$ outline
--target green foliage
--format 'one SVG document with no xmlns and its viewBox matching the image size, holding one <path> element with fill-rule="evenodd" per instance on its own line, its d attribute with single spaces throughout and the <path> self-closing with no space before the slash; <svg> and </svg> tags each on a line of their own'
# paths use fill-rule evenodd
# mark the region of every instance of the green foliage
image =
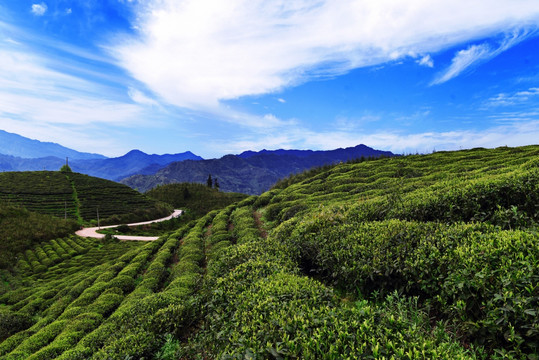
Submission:
<svg viewBox="0 0 539 360">
<path fill-rule="evenodd" d="M 233 236 L 241 242 L 249 241 L 257 238 L 260 236 L 260 232 L 256 224 L 255 220 L 253 216 L 253 211 L 248 207 L 244 207 L 236 210 L 232 213 L 231 218 L 233 226 Z"/>
<path fill-rule="evenodd" d="M 539 317 L 533 309 L 538 290 L 535 285 L 539 282 L 539 251 L 537 234 L 517 231 L 503 231 L 483 224 L 453 225 L 396 221 L 360 223 L 350 222 L 346 215 L 325 212 L 297 225 L 290 236 L 280 236 L 283 241 L 298 250 L 299 256 L 298 262 L 305 273 L 315 276 L 350 292 L 357 291 L 362 294 L 387 294 L 395 290 L 411 296 L 418 295 L 427 302 L 432 311 L 444 314 L 447 319 L 458 319 L 458 326 L 463 334 L 483 345 L 513 347 L 516 354 L 535 352 L 539 346 L 535 339 L 538 335 Z M 512 344 L 503 336 L 510 331 L 515 339 Z"/>
<path fill-rule="evenodd" d="M 417 357 L 419 348 L 425 358 L 483 358 L 488 355 L 519 358 L 536 355 L 538 321 L 536 308 L 538 273 L 538 237 L 535 232 L 539 190 L 539 178 L 535 165 L 539 152 L 538 147 L 526 147 L 515 153 L 513 149 L 477 150 L 345 164 L 313 171 L 308 175 L 298 177 L 255 199 L 254 205 L 267 221 L 266 226 L 271 229 L 267 241 L 242 230 L 244 225 L 252 222 L 252 210 L 247 206 L 239 206 L 234 212 L 239 228 L 224 230 L 225 212 L 216 215 L 218 229 L 209 239 L 235 239 L 238 245 L 227 245 L 218 258 L 210 257 L 207 284 L 210 310 L 205 317 L 203 331 L 194 336 L 186 350 L 177 350 L 177 354 L 190 356 L 207 350 L 216 357 L 351 358 L 372 357 Z M 375 320 L 357 333 L 352 333 L 348 324 L 362 319 L 359 314 L 339 312 L 349 308 L 337 303 L 328 323 L 333 324 L 330 334 L 355 334 L 338 348 L 338 339 L 294 332 L 295 326 L 281 319 L 296 319 L 315 314 L 312 319 L 304 320 L 301 329 L 321 329 L 315 322 L 324 317 L 309 300 L 324 298 L 312 293 L 297 303 L 307 308 L 293 307 L 288 314 L 285 299 L 298 291 L 298 281 L 308 276 L 336 289 L 348 299 L 359 298 L 359 303 L 369 305 Z M 309 352 L 311 339 L 319 347 L 321 352 Z M 283 271 L 278 285 L 272 282 L 278 271 Z M 399 312 L 402 322 L 396 320 L 395 308 Z M 360 343 L 367 347 L 352 352 Z M 460 347 L 462 341 L 470 350 Z M 281 262 L 289 258 L 289 266 Z M 385 338 L 389 332 L 395 338 Z"/>
</svg>

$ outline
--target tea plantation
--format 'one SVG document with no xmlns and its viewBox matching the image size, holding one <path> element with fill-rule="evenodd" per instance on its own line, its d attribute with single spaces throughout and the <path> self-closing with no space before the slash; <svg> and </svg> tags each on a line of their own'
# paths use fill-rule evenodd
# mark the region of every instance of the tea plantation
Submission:
<svg viewBox="0 0 539 360">
<path fill-rule="evenodd" d="M 0 296 L 0 359 L 425 359 L 539 359 L 539 234 L 539 145 L 518 148 L 478 149 L 345 163 L 318 169 L 282 180 L 270 191 L 215 210 L 150 243 L 99 242 L 70 236 L 44 242 L 21 255 L 12 279 Z"/>
<path fill-rule="evenodd" d="M 49 215 L 38 214 L 19 207 L 10 206 L 0 203 L 0 269 L 4 269 L 11 268 L 16 262 L 15 260 L 16 254 L 24 251 L 41 242 L 52 238 L 63 237 L 74 232 L 78 227 L 77 223 L 73 220 L 69 220 L 62 219 Z"/>
<path fill-rule="evenodd" d="M 0 173 L 0 201 L 4 204 L 20 206 L 34 212 L 51 215 L 63 218 L 67 215 L 68 218 L 77 220 L 81 223 L 96 220 L 98 211 L 103 224 L 112 223 L 131 222 L 155 219 L 169 215 L 173 211 L 171 206 L 149 198 L 126 186 L 110 181 L 77 173 L 54 171 L 36 171 L 34 172 L 6 172 Z"/>
</svg>

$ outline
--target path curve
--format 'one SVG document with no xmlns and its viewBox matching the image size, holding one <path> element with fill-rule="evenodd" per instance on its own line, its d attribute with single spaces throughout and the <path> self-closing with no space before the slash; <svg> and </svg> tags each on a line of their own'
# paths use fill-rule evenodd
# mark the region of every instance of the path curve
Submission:
<svg viewBox="0 0 539 360">
<path fill-rule="evenodd" d="M 80 230 L 76 231 L 76 235 L 83 237 L 88 237 L 101 239 L 105 237 L 105 234 L 96 233 L 100 229 L 112 228 L 120 226 L 121 224 L 117 225 L 113 225 L 97 227 L 84 228 Z M 114 237 L 120 240 L 124 241 L 128 240 L 133 241 L 151 241 L 156 240 L 160 237 L 156 236 L 140 236 L 118 235 L 114 235 Z M 176 208 L 173 213 L 166 217 L 160 219 L 148 221 L 126 224 L 129 226 L 135 226 L 148 224 L 165 221 L 179 216 L 184 212 Z"/>
</svg>

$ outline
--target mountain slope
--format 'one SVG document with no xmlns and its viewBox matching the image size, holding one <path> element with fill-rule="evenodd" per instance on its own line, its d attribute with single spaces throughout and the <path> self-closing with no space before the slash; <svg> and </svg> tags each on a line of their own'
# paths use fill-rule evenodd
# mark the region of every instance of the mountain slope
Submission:
<svg viewBox="0 0 539 360">
<path fill-rule="evenodd" d="M 355 147 L 328 151 L 311 151 L 285 150 L 253 152 L 245 152 L 239 155 L 227 155 L 219 159 L 196 161 L 184 161 L 180 163 L 173 163 L 160 170 L 154 175 L 137 175 L 120 181 L 140 191 L 145 191 L 159 185 L 181 182 L 194 182 L 205 183 L 209 173 L 218 180 L 222 190 L 250 194 L 259 194 L 267 190 L 280 179 L 291 174 L 297 173 L 313 167 L 336 163 L 364 157 L 394 156 L 389 152 L 375 150 L 364 145 L 359 145 Z"/>
<path fill-rule="evenodd" d="M 9 155 L 22 158 L 43 158 L 52 156 L 62 159 L 68 157 L 71 159 L 105 159 L 105 156 L 98 154 L 79 152 L 51 142 L 42 142 L 37 140 L 33 140 L 16 134 L 0 130 L 0 154 Z"/>
</svg>

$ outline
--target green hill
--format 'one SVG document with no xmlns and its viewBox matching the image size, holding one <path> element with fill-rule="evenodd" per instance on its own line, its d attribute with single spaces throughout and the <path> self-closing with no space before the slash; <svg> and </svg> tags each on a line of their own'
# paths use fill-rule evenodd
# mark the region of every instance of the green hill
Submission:
<svg viewBox="0 0 539 360">
<path fill-rule="evenodd" d="M 116 242 L 83 246 L 74 239 L 63 239 L 30 251 L 16 268 L 22 280 L 0 298 L 0 352 L 0 359 L 76 359 L 175 358 L 396 359 L 536 359 L 539 334 L 539 236 L 537 232 L 539 197 L 539 145 L 519 148 L 478 149 L 341 164 L 285 179 L 269 192 L 248 198 L 208 214 L 151 243 L 130 245 Z M 72 257 L 54 260 L 69 249 Z"/>
<path fill-rule="evenodd" d="M 154 219 L 170 214 L 173 209 L 169 206 L 151 199 L 124 185 L 110 181 L 77 173 L 53 171 L 36 171 L 34 172 L 8 172 L 0 173 L 0 201 L 6 204 L 21 206 L 31 211 L 63 218 L 67 215 L 68 218 L 86 222 L 97 219 L 98 210 L 103 224 Z"/>
</svg>

